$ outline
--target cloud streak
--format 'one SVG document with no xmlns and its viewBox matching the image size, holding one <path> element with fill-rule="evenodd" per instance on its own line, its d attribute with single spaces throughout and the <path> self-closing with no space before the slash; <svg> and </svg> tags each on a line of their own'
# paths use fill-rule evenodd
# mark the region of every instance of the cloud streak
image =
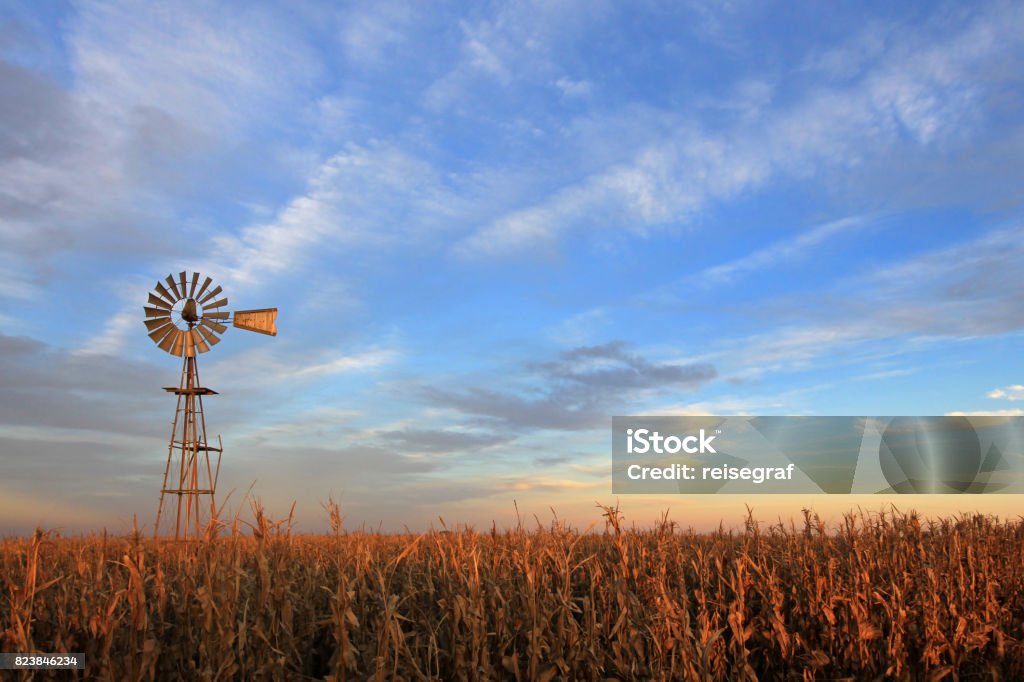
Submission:
<svg viewBox="0 0 1024 682">
<path fill-rule="evenodd" d="M 862 217 L 850 217 L 824 223 L 802 233 L 793 239 L 777 242 L 730 262 L 704 269 L 692 277 L 689 281 L 710 287 L 716 284 L 730 284 L 750 273 L 770 269 L 804 259 L 819 246 L 832 239 L 864 228 L 868 222 Z"/>
<path fill-rule="evenodd" d="M 1005 227 L 946 247 L 927 251 L 889 265 L 841 279 L 820 294 L 809 292 L 781 296 L 751 304 L 776 322 L 772 329 L 739 339 L 724 339 L 705 358 L 759 374 L 765 372 L 803 371 L 816 366 L 825 357 L 833 363 L 854 364 L 918 351 L 923 347 L 981 337 L 992 337 L 1024 330 L 1024 283 L 1017 273 L 1017 263 L 1024 258 L 1024 227 Z"/>
<path fill-rule="evenodd" d="M 483 423 L 500 425 L 513 430 L 559 430 L 574 431 L 598 428 L 606 424 L 613 406 L 645 391 L 660 390 L 693 390 L 717 377 L 716 369 L 708 364 L 665 364 L 652 362 L 637 354 L 628 352 L 623 341 L 614 341 L 603 345 L 578 347 L 564 352 L 555 360 L 527 363 L 526 370 L 538 378 L 540 385 L 532 390 L 514 392 L 474 386 L 461 389 L 425 388 L 420 391 L 430 405 L 444 406 L 481 419 Z"/>
</svg>

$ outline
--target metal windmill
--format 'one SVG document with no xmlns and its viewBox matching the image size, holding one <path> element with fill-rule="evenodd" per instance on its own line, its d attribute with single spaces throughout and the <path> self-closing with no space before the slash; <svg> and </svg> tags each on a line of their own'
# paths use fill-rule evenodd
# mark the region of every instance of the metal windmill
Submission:
<svg viewBox="0 0 1024 682">
<path fill-rule="evenodd" d="M 154 533 L 158 535 L 166 495 L 177 496 L 177 514 L 175 524 L 175 540 L 200 534 L 200 498 L 208 494 L 211 516 L 215 511 L 215 494 L 223 448 L 219 435 L 216 447 L 207 441 L 202 397 L 218 393 L 201 385 L 197 365 L 197 355 L 208 351 L 219 342 L 229 322 L 235 327 L 272 336 L 276 336 L 276 308 L 229 312 L 221 309 L 229 303 L 220 286 L 211 287 L 212 278 L 206 276 L 200 286 L 200 272 L 189 274 L 183 271 L 177 277 L 169 275 L 164 282 L 158 281 L 145 306 L 145 324 L 150 336 L 159 348 L 175 356 L 184 358 L 179 386 L 163 388 L 178 397 Z M 211 463 L 211 453 L 216 453 L 216 464 Z"/>
</svg>

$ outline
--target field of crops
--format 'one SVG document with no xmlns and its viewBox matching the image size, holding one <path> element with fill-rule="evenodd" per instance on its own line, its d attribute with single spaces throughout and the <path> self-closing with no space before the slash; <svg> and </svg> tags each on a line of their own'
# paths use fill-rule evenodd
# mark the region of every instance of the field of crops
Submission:
<svg viewBox="0 0 1024 682">
<path fill-rule="evenodd" d="M 38 673 L 34 679 L 197 680 L 305 679 L 729 680 L 858 679 L 1024 679 L 1024 523 L 972 515 L 929 522 L 898 512 L 849 514 L 840 528 L 827 528 L 811 514 L 791 525 L 760 526 L 751 517 L 744 532 L 691 533 L 667 521 L 649 530 L 623 528 L 616 509 L 605 508 L 606 527 L 583 533 L 555 521 L 547 526 L 482 532 L 466 529 L 408 536 L 344 531 L 336 508 L 330 510 L 335 533 L 322 536 L 299 536 L 259 514 L 253 525 L 222 528 L 219 537 L 195 544 L 156 543 L 144 536 L 65 538 L 39 532 L 32 538 L 0 540 L 0 650 L 86 653 L 87 671 Z"/>
</svg>

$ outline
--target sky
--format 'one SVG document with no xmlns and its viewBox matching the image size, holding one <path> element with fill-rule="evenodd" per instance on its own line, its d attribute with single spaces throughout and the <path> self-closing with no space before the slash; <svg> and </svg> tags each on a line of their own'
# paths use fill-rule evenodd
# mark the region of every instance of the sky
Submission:
<svg viewBox="0 0 1024 682">
<path fill-rule="evenodd" d="M 198 362 L 203 383 L 220 393 L 205 402 L 208 434 L 225 442 L 219 495 L 229 512 L 246 509 L 247 493 L 280 518 L 295 504 L 296 527 L 313 532 L 327 528 L 323 502 L 338 500 L 347 526 L 415 530 L 442 523 L 508 526 L 519 514 L 545 524 L 554 516 L 586 527 L 611 503 L 611 415 L 860 415 L 1023 414 L 1024 238 L 1024 4 L 1009 2 L 437 2 L 7 2 L 0 13 L 0 533 L 28 533 L 38 525 L 70 532 L 153 526 L 175 399 L 160 388 L 177 382 L 181 360 L 159 350 L 146 335 L 142 307 L 157 280 L 182 270 L 213 276 L 236 308 L 279 307 L 278 337 L 233 330 Z M 1016 513 L 1015 496 L 674 496 L 620 496 L 627 523 L 643 523 L 667 508 L 683 527 L 741 526 L 748 505 L 766 522 L 797 515 L 806 506 L 831 519 L 852 507 Z"/>
</svg>

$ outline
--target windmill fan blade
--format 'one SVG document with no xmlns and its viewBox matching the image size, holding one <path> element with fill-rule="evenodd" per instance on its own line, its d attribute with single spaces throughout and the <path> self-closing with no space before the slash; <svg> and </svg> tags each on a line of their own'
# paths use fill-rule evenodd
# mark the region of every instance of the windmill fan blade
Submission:
<svg viewBox="0 0 1024 682">
<path fill-rule="evenodd" d="M 204 327 L 210 329 L 219 334 L 223 334 L 227 330 L 226 326 L 213 321 L 208 319 L 205 315 L 200 324 L 200 328 Z"/>
<path fill-rule="evenodd" d="M 190 298 L 194 298 L 195 291 L 197 286 L 199 277 L 199 273 L 195 272 L 192 277 L 190 290 L 189 295 Z"/>
<path fill-rule="evenodd" d="M 186 271 L 179 272 L 180 284 L 180 290 L 182 294 L 182 298 L 188 298 L 187 294 L 186 275 L 187 275 Z"/>
<path fill-rule="evenodd" d="M 191 330 L 183 331 L 184 347 L 184 355 L 188 357 L 194 357 L 196 353 L 194 341 Z"/>
<path fill-rule="evenodd" d="M 160 295 L 162 297 L 170 303 L 172 304 L 176 302 L 175 298 L 172 295 L 160 282 L 157 282 L 155 288 Z"/>
<path fill-rule="evenodd" d="M 164 309 L 145 306 L 144 309 L 147 318 L 170 318 L 171 311 Z"/>
<path fill-rule="evenodd" d="M 209 347 L 196 329 L 191 329 L 190 335 L 196 352 L 203 353 L 209 351 Z"/>
<path fill-rule="evenodd" d="M 203 318 L 206 319 L 226 319 L 229 317 L 230 313 L 226 311 L 209 311 L 211 312 L 204 311 Z"/>
<path fill-rule="evenodd" d="M 205 307 L 205 302 L 212 299 L 222 291 L 222 287 L 218 286 L 209 292 L 201 299 L 198 302 Z"/>
<path fill-rule="evenodd" d="M 202 285 L 197 293 L 192 297 L 197 300 L 201 297 L 208 287 L 212 282 L 212 277 L 206 277 Z"/>
<path fill-rule="evenodd" d="M 202 322 L 200 326 L 196 327 L 210 347 L 211 347 L 219 343 L 220 339 L 216 334 L 206 329 Z"/>
<path fill-rule="evenodd" d="M 228 298 L 225 297 L 214 302 L 207 304 L 203 305 L 204 309 L 214 308 L 218 308 L 228 304 Z"/>
<path fill-rule="evenodd" d="M 148 297 L 148 302 L 157 307 L 165 309 L 170 311 L 173 305 L 162 299 L 151 293 L 150 293 Z"/>
<path fill-rule="evenodd" d="M 173 333 L 177 329 L 173 323 L 167 322 L 165 326 L 154 331 L 149 334 L 150 338 L 156 343 L 160 345 L 164 338 Z"/>
<path fill-rule="evenodd" d="M 179 357 L 182 356 L 183 352 L 185 333 L 183 330 L 176 330 L 177 333 L 173 335 L 173 341 L 170 352 L 171 354 Z"/>
<path fill-rule="evenodd" d="M 235 311 L 233 321 L 233 326 L 237 328 L 273 336 L 276 336 L 277 331 L 276 322 L 277 308 L 268 308 L 266 309 L 260 309 L 240 311 Z"/>
<path fill-rule="evenodd" d="M 167 352 L 170 353 L 174 341 L 177 337 L 178 334 L 172 333 L 165 336 L 159 344 L 158 342 L 158 347 Z M 178 331 L 176 327 L 173 331 Z"/>
<path fill-rule="evenodd" d="M 183 298 L 182 292 L 179 292 L 175 281 L 172 275 L 168 275 L 165 281 L 168 283 L 171 289 L 174 293 L 177 301 Z"/>
<path fill-rule="evenodd" d="M 164 316 L 164 317 L 145 320 L 144 323 L 149 331 L 153 331 L 158 328 L 162 327 L 171 322 L 170 316 Z"/>
</svg>

